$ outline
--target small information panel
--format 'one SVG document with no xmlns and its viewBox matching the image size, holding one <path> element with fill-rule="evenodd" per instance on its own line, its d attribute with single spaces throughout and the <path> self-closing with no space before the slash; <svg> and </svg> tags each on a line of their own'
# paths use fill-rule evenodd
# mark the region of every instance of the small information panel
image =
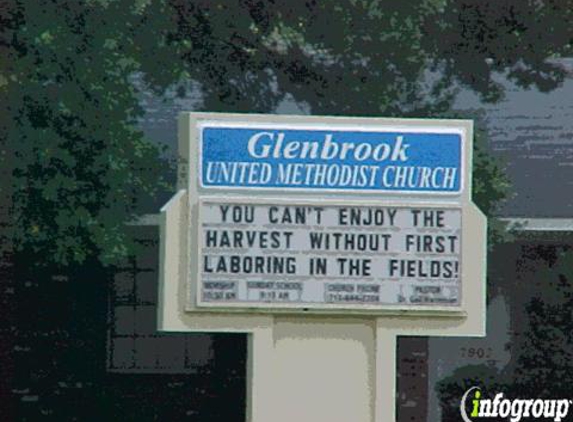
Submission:
<svg viewBox="0 0 573 422">
<path fill-rule="evenodd" d="M 199 305 L 275 307 L 279 305 L 302 307 L 368 307 L 425 306 L 460 307 L 461 239 L 461 209 L 454 207 L 437 207 L 375 206 L 359 204 L 293 204 L 283 201 L 255 203 L 243 200 L 205 199 L 200 202 L 199 254 L 200 276 L 198 286 Z"/>
</svg>

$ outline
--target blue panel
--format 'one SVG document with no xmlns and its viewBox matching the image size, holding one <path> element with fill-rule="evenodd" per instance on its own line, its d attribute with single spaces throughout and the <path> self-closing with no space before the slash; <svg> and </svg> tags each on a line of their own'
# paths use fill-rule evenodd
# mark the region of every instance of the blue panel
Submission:
<svg viewBox="0 0 573 422">
<path fill-rule="evenodd" d="M 430 192 L 457 193 L 461 192 L 462 162 L 462 139 L 459 133 L 433 133 L 325 130 L 303 130 L 264 128 L 203 127 L 202 131 L 201 182 L 203 187 L 280 188 L 288 189 L 399 192 Z"/>
</svg>

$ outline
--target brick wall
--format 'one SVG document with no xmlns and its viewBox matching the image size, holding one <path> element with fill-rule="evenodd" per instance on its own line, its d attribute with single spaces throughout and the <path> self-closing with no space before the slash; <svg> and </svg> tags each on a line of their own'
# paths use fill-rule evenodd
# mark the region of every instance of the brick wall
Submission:
<svg viewBox="0 0 573 422">
<path fill-rule="evenodd" d="M 428 341 L 427 337 L 399 337 L 397 344 L 397 387 L 396 398 L 397 420 L 400 422 L 426 422 L 427 418 L 428 400 Z"/>
</svg>

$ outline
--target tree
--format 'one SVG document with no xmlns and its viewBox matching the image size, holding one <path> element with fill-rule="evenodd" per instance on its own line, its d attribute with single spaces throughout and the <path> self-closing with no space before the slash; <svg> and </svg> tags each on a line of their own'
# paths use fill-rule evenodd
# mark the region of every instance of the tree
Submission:
<svg viewBox="0 0 573 422">
<path fill-rule="evenodd" d="M 569 0 L 505 0 L 501 1 L 489 0 L 454 0 L 444 5 L 442 22 L 436 25 L 430 23 L 426 26 L 427 32 L 426 42 L 430 44 L 428 48 L 435 52 L 436 62 L 442 68 L 445 80 L 455 80 L 481 94 L 482 98 L 487 101 L 497 101 L 503 96 L 503 87 L 492 79 L 492 75 L 496 72 L 503 73 L 520 87 L 526 88 L 534 86 L 545 93 L 557 87 L 566 78 L 566 71 L 554 61 L 548 60 L 560 57 L 568 57 L 572 54 L 573 28 L 573 2 Z"/>
<path fill-rule="evenodd" d="M 185 0 L 90 0 L 83 2 L 64 0 L 4 0 L 0 13 L 1 37 L 0 101 L 4 110 L 0 134 L 5 158 L 2 164 L 12 176 L 3 182 L 3 193 L 11 197 L 13 228 L 11 237 L 16 248 L 33 252 L 39 260 L 62 264 L 77 263 L 97 254 L 106 263 L 129 252 L 123 224 L 138 211 L 138 194 L 156 195 L 164 175 L 158 149 L 136 129 L 137 120 L 143 117 L 132 76 L 141 73 L 148 85 L 160 93 L 175 85 L 182 96 L 191 80 L 200 84 L 205 111 L 271 112 L 287 94 L 307 106 L 313 114 L 421 117 L 453 117 L 452 104 L 457 85 L 469 86 L 491 101 L 499 98 L 500 89 L 490 82 L 493 72 L 504 71 L 519 83 L 549 89 L 561 81 L 565 74 L 546 59 L 570 52 L 570 1 L 506 0 L 500 8 L 495 0 L 342 1 L 240 0 L 231 1 Z M 475 193 L 478 202 L 488 213 L 507 190 L 507 182 L 489 156 L 477 151 Z M 550 21 L 556 31 L 545 31 Z"/>
<path fill-rule="evenodd" d="M 496 394 L 502 392 L 509 398 L 537 398 L 554 399 L 567 398 L 570 393 L 570 386 L 573 381 L 573 317 L 571 311 L 573 304 L 573 294 L 571 287 L 573 276 L 573 254 L 569 251 L 555 253 L 554 250 L 542 260 L 548 266 L 535 275 L 535 280 L 522 287 L 530 292 L 524 296 L 530 298 L 525 305 L 524 317 L 519 322 L 519 334 L 512 343 L 512 360 L 516 363 L 499 371 L 494 367 L 469 365 L 458 369 L 453 375 L 440 381 L 436 387 L 442 412 L 442 421 L 460 421 L 459 410 L 460 399 L 470 387 L 479 386 L 483 397 L 493 398 Z M 513 304 L 519 306 L 517 302 Z"/>
<path fill-rule="evenodd" d="M 332 114 L 414 116 L 450 112 L 456 82 L 466 86 L 490 100 L 498 99 L 503 89 L 491 81 L 494 72 L 506 72 L 507 76 L 523 86 L 533 85 L 546 90 L 556 87 L 565 78 L 565 71 L 546 59 L 569 54 L 572 35 L 571 23 L 571 1 L 505 0 L 502 4 L 494 0 L 419 0 L 414 2 L 362 1 L 299 2 L 284 0 L 240 0 L 232 2 L 172 0 L 164 4 L 152 4 L 153 16 L 172 16 L 176 24 L 164 25 L 162 36 L 169 47 L 163 54 L 176 54 L 173 63 L 189 78 L 202 83 L 206 109 L 232 111 L 269 111 L 287 92 L 298 101 L 308 103 L 314 114 Z M 172 82 L 173 67 L 164 73 L 148 72 L 149 79 L 155 86 L 164 87 Z M 154 57 L 145 67 L 155 67 Z"/>
<path fill-rule="evenodd" d="M 526 320 L 523 326 L 523 339 L 516 351 L 516 359 L 515 378 L 519 381 L 516 388 L 522 396 L 532 396 L 550 398 L 566 398 L 570 393 L 570 386 L 573 381 L 573 326 L 573 315 L 571 311 L 573 304 L 573 294 L 571 287 L 573 280 L 573 256 L 570 251 L 560 254 L 552 266 L 543 270 L 536 276 L 538 281 L 535 286 L 535 294 L 526 306 Z"/>
<path fill-rule="evenodd" d="M 137 120 L 142 114 L 130 77 L 138 68 L 133 34 L 142 29 L 143 13 L 135 1 L 91 1 L 85 2 L 63 1 L 8 1 L 1 8 L 0 25 L 3 29 L 0 43 L 2 62 L 0 89 L 0 102 L 3 106 L 1 133 L 3 155 L 2 168 L 9 168 L 12 177 L 2 180 L 3 195 L 11 194 L 12 240 L 15 248 L 29 253 L 31 262 L 66 264 L 79 263 L 92 256 L 99 256 L 103 262 L 110 262 L 128 253 L 128 241 L 123 226 L 126 221 L 134 216 L 141 194 L 153 195 L 161 185 L 163 171 L 160 164 L 158 148 L 148 141 L 136 127 Z"/>
</svg>

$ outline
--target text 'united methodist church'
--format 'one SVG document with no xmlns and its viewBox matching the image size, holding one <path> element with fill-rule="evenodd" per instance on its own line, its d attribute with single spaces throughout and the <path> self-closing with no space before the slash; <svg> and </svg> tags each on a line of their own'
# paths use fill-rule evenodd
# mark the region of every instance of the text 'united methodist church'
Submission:
<svg viewBox="0 0 573 422">
<path fill-rule="evenodd" d="M 314 130 L 279 128 L 228 127 L 204 126 L 201 132 L 202 163 L 201 184 L 205 187 L 241 187 L 383 191 L 401 191 L 458 193 L 461 189 L 461 165 L 462 149 L 461 134 L 435 131 L 427 132 L 372 131 Z"/>
</svg>

